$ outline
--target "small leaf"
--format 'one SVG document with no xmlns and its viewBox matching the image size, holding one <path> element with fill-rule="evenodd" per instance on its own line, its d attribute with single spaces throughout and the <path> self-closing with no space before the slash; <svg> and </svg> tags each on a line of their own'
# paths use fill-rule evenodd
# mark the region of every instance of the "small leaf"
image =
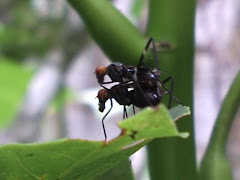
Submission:
<svg viewBox="0 0 240 180">
<path fill-rule="evenodd" d="M 177 119 L 186 114 L 187 110 L 187 108 L 180 106 L 175 107 L 173 110 L 170 110 L 171 114 L 168 113 L 167 109 L 162 106 L 164 105 L 160 105 L 157 110 L 155 109 L 150 109 L 147 111 L 142 111 L 140 112 L 135 116 L 131 118 L 130 117 L 131 121 L 123 121 L 119 122 L 119 127 L 122 129 L 127 129 L 126 133 L 133 138 L 137 140 L 139 139 L 150 138 L 163 137 L 178 136 L 179 134 L 173 121 L 168 121 L 172 117 L 176 118 L 173 120 Z M 189 109 L 188 108 L 188 113 L 190 113 Z M 158 117 L 154 119 L 153 117 Z"/>
<path fill-rule="evenodd" d="M 65 139 L 53 142 L 41 144 L 15 144 L 3 146 L 0 149 L 0 179 L 17 179 L 32 180 L 36 179 L 47 180 L 53 180 L 57 179 L 62 180 L 76 179 L 81 180 L 91 180 L 101 176 L 103 174 L 114 167 L 149 142 L 154 138 L 159 138 L 176 136 L 181 137 L 185 135 L 178 132 L 169 112 L 162 104 L 156 109 L 147 109 L 140 112 L 135 116 L 124 121 L 118 123 L 120 128 L 122 129 L 122 133 L 116 138 L 108 142 L 96 141 L 73 140 Z M 179 107 L 179 111 L 184 111 L 185 107 Z M 180 112 L 177 118 L 182 116 Z"/>
</svg>

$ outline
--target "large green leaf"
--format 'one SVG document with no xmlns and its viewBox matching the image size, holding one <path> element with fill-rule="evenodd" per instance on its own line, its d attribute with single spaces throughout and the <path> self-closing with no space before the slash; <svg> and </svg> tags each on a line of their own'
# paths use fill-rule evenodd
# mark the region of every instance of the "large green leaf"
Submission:
<svg viewBox="0 0 240 180">
<path fill-rule="evenodd" d="M 47 180 L 65 180 L 75 179 L 90 180 L 96 178 L 113 168 L 139 149 L 155 138 L 171 137 L 176 136 L 184 138 L 188 136 L 188 133 L 179 133 L 171 117 L 180 118 L 184 114 L 186 115 L 186 109 L 190 115 L 190 112 L 187 107 L 179 106 L 177 108 L 184 113 L 177 116 L 173 114 L 170 115 L 168 110 L 162 104 L 160 106 L 154 109 L 147 109 L 140 112 L 135 116 L 124 121 L 117 123 L 122 130 L 121 134 L 116 138 L 107 142 L 99 141 L 73 140 L 67 139 L 41 144 L 14 144 L 2 146 L 0 149 L 0 179 L 17 179 L 32 180 L 36 179 Z"/>
<path fill-rule="evenodd" d="M 32 74 L 32 71 L 23 66 L 19 63 L 12 62 L 2 58 L 0 58 L 0 111 L 0 127 L 2 127 L 10 122 L 11 120 L 15 114 L 18 108 L 19 104 L 23 97 L 27 84 L 29 81 Z"/>
<path fill-rule="evenodd" d="M 133 171 L 131 165 L 131 161 L 127 158 L 126 158 L 119 163 L 120 164 L 115 165 L 112 169 L 105 173 L 100 175 L 99 177 L 94 180 L 113 180 L 111 179 L 117 180 L 121 180 L 125 179 L 130 180 L 134 180 L 134 176 Z"/>
</svg>

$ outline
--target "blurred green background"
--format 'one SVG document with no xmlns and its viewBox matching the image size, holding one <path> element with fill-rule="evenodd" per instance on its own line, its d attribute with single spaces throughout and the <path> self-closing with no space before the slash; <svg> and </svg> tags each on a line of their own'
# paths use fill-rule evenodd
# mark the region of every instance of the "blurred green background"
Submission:
<svg viewBox="0 0 240 180">
<path fill-rule="evenodd" d="M 90 38 L 81 20 L 65 1 L 61 0 L 0 0 L 0 143 L 23 142 L 35 142 L 52 140 L 63 137 L 99 140 L 103 139 L 101 123 L 102 114 L 97 111 L 97 102 L 95 98 L 99 87 L 93 73 L 97 65 L 106 65 L 110 62 Z M 196 52 L 195 57 L 195 82 L 194 86 L 195 100 L 195 120 L 197 151 L 197 157 L 199 161 L 208 142 L 209 136 L 221 102 L 233 78 L 240 67 L 240 53 L 239 49 L 240 43 L 240 19 L 239 2 L 232 0 L 226 1 L 220 0 L 208 1 L 198 0 L 197 5 L 195 24 Z M 126 1 L 114 0 L 114 5 L 138 27 L 140 31 L 144 29 L 147 17 L 147 3 L 142 0 Z M 239 126 L 239 121 L 235 121 L 229 143 L 228 153 L 234 170 L 234 176 L 236 180 L 240 178 L 239 168 L 240 164 L 235 158 L 240 156 L 238 149 L 240 145 L 238 143 L 240 135 L 236 128 Z M 135 168 L 137 172 L 141 173 L 145 159 L 143 149 L 137 157 Z M 115 104 L 109 119 L 121 120 L 122 109 Z M 117 136 L 119 132 L 114 121 L 105 122 L 110 126 L 110 138 Z M 138 177 L 144 179 L 144 175 Z"/>
</svg>

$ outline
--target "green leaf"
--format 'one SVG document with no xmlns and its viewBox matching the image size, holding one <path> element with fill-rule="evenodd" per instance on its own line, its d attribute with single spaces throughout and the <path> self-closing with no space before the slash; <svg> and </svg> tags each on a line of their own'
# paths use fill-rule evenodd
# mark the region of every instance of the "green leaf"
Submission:
<svg viewBox="0 0 240 180">
<path fill-rule="evenodd" d="M 225 151 L 229 133 L 236 113 L 240 106 L 240 71 L 239 71 L 232 84 L 223 102 L 213 129 L 209 143 L 206 151 L 203 157 L 200 168 L 200 174 L 201 180 L 226 180 L 224 179 L 231 180 L 232 178 L 232 174 L 230 166 Z"/>
<path fill-rule="evenodd" d="M 3 59 L 0 58 L 0 109 L 0 128 L 3 127 L 9 123 L 10 123 L 16 112 L 22 99 L 27 85 L 29 81 L 32 74 L 32 71 L 23 66 L 19 63 L 17 63 L 1 58 Z"/>
<path fill-rule="evenodd" d="M 115 166 L 110 170 L 102 175 L 95 179 L 98 180 L 113 180 L 111 179 L 117 180 L 121 180 L 125 179 L 130 180 L 134 180 L 134 178 L 133 171 L 130 162 L 131 161 L 127 158 L 125 159 Z"/>
<path fill-rule="evenodd" d="M 176 117 L 177 113 L 178 113 L 178 116 L 182 117 L 182 114 L 176 111 L 172 111 L 172 115 L 168 113 L 167 109 L 163 108 L 160 108 L 163 106 L 158 106 L 160 107 L 156 107 L 156 109 L 152 109 L 151 111 L 142 111 L 138 113 L 135 117 L 131 118 L 133 120 L 131 121 L 123 121 L 119 123 L 119 127 L 122 129 L 126 129 L 125 133 L 137 140 L 140 140 L 146 138 L 166 137 L 177 136 L 187 137 L 188 135 L 185 133 L 181 133 L 179 134 L 177 130 L 173 121 L 167 121 L 172 118 L 170 117 L 172 116 L 177 118 L 179 117 Z M 189 109 L 180 105 L 181 106 L 175 107 L 184 114 L 185 114 L 187 110 L 189 114 L 190 113 Z M 159 117 L 157 119 L 153 119 L 152 117 L 154 113 L 158 114 Z M 143 129 L 142 131 L 138 131 L 138 129 Z M 158 123 L 161 122 L 161 124 Z"/>
<path fill-rule="evenodd" d="M 178 105 L 174 107 L 169 110 L 171 117 L 174 121 L 176 121 L 181 118 L 185 116 L 190 115 L 190 110 L 187 106 L 185 109 L 182 109 L 178 108 L 182 106 L 180 105 Z"/>
<path fill-rule="evenodd" d="M 59 141 L 41 144 L 15 144 L 2 146 L 0 149 L 0 179 L 17 179 L 32 180 L 36 179 L 40 180 L 53 180 L 57 179 L 62 180 L 76 179 L 83 180 L 90 180 L 101 177 L 101 175 L 113 168 L 118 164 L 149 142 L 154 138 L 173 137 L 173 136 L 186 137 L 187 133 L 179 133 L 171 117 L 176 115 L 170 115 L 167 109 L 161 104 L 156 111 L 156 109 L 147 109 L 140 112 L 136 115 L 124 121 L 118 123 L 119 127 L 122 128 L 122 133 L 116 138 L 108 142 L 64 139 Z M 179 111 L 183 111 L 184 114 L 187 107 L 179 106 Z"/>
</svg>

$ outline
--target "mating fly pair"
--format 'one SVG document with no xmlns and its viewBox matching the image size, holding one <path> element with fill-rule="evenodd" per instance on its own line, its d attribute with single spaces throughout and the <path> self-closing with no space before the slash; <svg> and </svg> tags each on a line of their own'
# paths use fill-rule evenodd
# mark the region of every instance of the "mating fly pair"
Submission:
<svg viewBox="0 0 240 180">
<path fill-rule="evenodd" d="M 162 98 L 162 94 L 169 94 L 169 99 L 168 108 L 172 107 L 171 106 L 172 99 L 181 104 L 172 94 L 173 90 L 173 77 L 171 76 L 162 81 L 159 78 L 161 72 L 158 68 L 158 63 L 156 47 L 154 40 L 150 38 L 147 43 L 145 48 L 139 59 L 137 66 L 128 66 L 123 64 L 119 62 L 113 63 L 107 66 L 98 66 L 95 71 L 98 82 L 103 89 L 100 89 L 97 96 L 99 100 L 99 111 L 103 112 L 105 108 L 105 104 L 108 99 L 110 100 L 111 106 L 107 113 L 103 116 L 102 121 L 102 125 L 106 142 L 107 137 L 105 128 L 104 124 L 104 120 L 109 113 L 113 109 L 113 104 L 112 99 L 114 99 L 121 105 L 123 105 L 123 118 L 128 117 L 126 107 L 132 105 L 134 114 L 135 114 L 135 110 L 134 106 L 141 108 L 149 106 L 153 107 L 159 104 Z M 145 55 L 150 46 L 152 44 L 154 56 L 156 67 L 153 69 L 149 68 L 143 61 Z M 164 84 L 171 80 L 171 86 L 170 91 Z M 110 82 L 104 82 L 105 76 L 110 76 Z M 103 85 L 115 83 L 110 89 Z"/>
</svg>

